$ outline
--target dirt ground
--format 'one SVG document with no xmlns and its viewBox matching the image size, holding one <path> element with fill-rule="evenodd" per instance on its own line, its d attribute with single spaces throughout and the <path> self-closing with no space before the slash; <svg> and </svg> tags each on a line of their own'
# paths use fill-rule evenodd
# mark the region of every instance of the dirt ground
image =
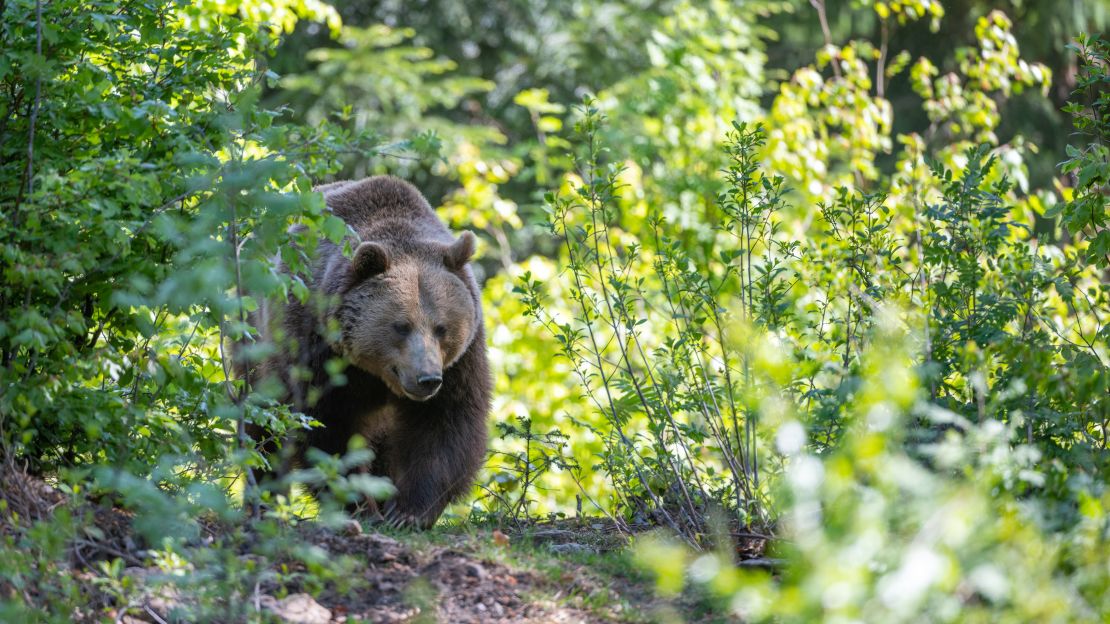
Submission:
<svg viewBox="0 0 1110 624">
<path fill-rule="evenodd" d="M 544 528 L 504 533 L 496 529 L 438 530 L 428 533 L 400 533 L 393 535 L 363 531 L 356 523 L 340 530 L 326 529 L 307 522 L 298 528 L 299 537 L 331 558 L 348 557 L 356 562 L 345 589 L 330 584 L 314 590 L 294 582 L 261 583 L 247 599 L 255 609 L 282 623 L 317 624 L 352 622 L 396 623 L 405 622 L 481 623 L 490 622 L 560 623 L 726 621 L 692 596 L 668 602 L 655 597 L 651 581 L 632 570 L 620 550 L 605 550 L 624 542 L 607 530 L 585 526 L 578 532 L 563 528 Z M 135 623 L 173 621 L 183 599 L 159 589 L 144 597 L 141 610 L 134 608 L 121 621 Z M 303 562 L 269 561 L 270 566 L 281 566 L 286 577 L 293 578 L 306 571 Z M 125 572 L 139 584 L 160 574 L 156 568 L 130 567 Z"/>
<path fill-rule="evenodd" d="M 384 623 L 410 622 L 414 620 L 463 623 L 498 622 L 602 622 L 583 610 L 542 599 L 546 592 L 570 589 L 552 587 L 550 581 L 533 572 L 519 570 L 470 552 L 466 545 L 427 545 L 419 549 L 387 535 L 348 531 L 343 534 L 311 527 L 304 532 L 308 540 L 330 553 L 354 556 L 366 562 L 360 571 L 368 591 L 342 593 L 326 589 L 314 598 L 300 592 L 276 603 L 275 613 L 289 622 L 345 622 L 355 619 Z M 310 609 L 313 617 L 305 617 Z M 312 605 L 309 610 L 301 605 Z"/>
<path fill-rule="evenodd" d="M 188 548 L 203 550 L 207 543 L 224 562 L 206 570 L 200 563 L 183 576 L 171 577 L 133 533 L 130 513 L 100 503 L 84 516 L 96 528 L 80 531 L 69 547 L 68 572 L 81 584 L 88 601 L 72 615 L 73 621 L 162 622 L 192 621 L 206 581 L 234 588 L 215 604 L 233 605 L 234 615 L 196 618 L 220 622 L 259 621 L 319 624 L 352 622 L 421 623 L 550 622 L 554 623 L 728 621 L 704 596 L 684 595 L 671 601 L 656 598 L 653 583 L 632 565 L 624 548 L 628 538 L 606 522 L 592 518 L 495 528 L 467 525 L 424 532 L 369 531 L 353 520 L 330 529 L 309 520 L 283 527 L 280 539 L 256 533 L 251 525 L 230 526 L 203 522 L 202 537 Z M 65 497 L 40 481 L 20 476 L 0 493 L 0 506 L 20 513 L 0 518 L 0 536 L 15 536 L 23 529 L 10 521 L 49 521 L 54 510 L 67 504 Z M 738 558 L 760 557 L 765 546 L 758 538 L 740 542 Z M 249 584 L 220 576 L 230 569 L 251 569 Z M 43 593 L 32 587 L 22 589 L 23 602 L 37 604 Z M 105 579 L 112 564 L 122 568 L 110 582 Z M 13 593 L 0 578 L 0 598 Z M 312 557 L 295 556 L 297 549 L 310 549 Z M 313 564 L 334 571 L 322 574 Z M 212 603 L 201 610 L 213 614 Z"/>
</svg>

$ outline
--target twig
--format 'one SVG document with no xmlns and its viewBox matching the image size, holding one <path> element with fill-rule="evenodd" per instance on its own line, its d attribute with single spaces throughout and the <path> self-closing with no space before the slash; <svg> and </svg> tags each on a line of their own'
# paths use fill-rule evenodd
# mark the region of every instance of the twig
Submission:
<svg viewBox="0 0 1110 624">
<path fill-rule="evenodd" d="M 230 244 L 233 256 L 240 331 L 247 321 L 243 301 L 244 288 L 242 284 L 238 226 L 238 213 L 233 199 L 233 212 L 229 226 Z M 249 367 L 245 373 L 242 387 L 231 396 L 238 410 L 236 426 L 236 434 L 239 450 L 246 451 L 250 445 L 250 439 L 246 431 L 246 412 L 245 403 L 251 384 Z M 253 470 L 246 469 L 246 487 L 244 491 L 244 500 L 249 506 L 251 517 L 255 521 L 261 518 L 261 510 L 259 498 L 258 485 Z M 231 388 L 226 360 L 223 356 L 221 335 L 221 356 L 227 387 L 231 393 Z"/>
<path fill-rule="evenodd" d="M 881 37 L 880 54 L 877 65 L 876 72 L 876 92 L 878 97 L 883 98 L 885 93 L 885 84 L 886 62 L 888 53 L 889 33 L 888 23 L 886 19 L 881 19 Z"/>
<path fill-rule="evenodd" d="M 144 604 L 143 609 L 159 624 L 168 624 L 166 620 L 161 617 L 153 610 L 152 610 L 148 604 Z"/>
<path fill-rule="evenodd" d="M 826 47 L 831 47 L 835 49 L 832 40 L 831 31 L 827 20 L 825 0 L 810 0 L 810 3 L 817 11 L 821 28 L 823 33 Z M 832 67 L 834 74 L 837 78 L 841 77 L 840 69 L 836 62 L 840 56 L 838 52 L 831 60 L 830 64 Z"/>
<path fill-rule="evenodd" d="M 15 213 L 17 220 L 19 214 L 18 209 L 24 196 L 24 188 L 27 195 L 33 194 L 33 174 L 34 142 L 37 119 L 41 104 L 41 89 L 42 77 L 40 73 L 36 78 L 34 98 L 29 119 L 29 124 L 27 154 L 27 162 L 23 180 L 20 186 L 20 190 L 16 200 L 16 209 Z M 36 0 L 36 56 L 42 57 L 42 5 L 41 0 Z"/>
<path fill-rule="evenodd" d="M 742 560 L 737 563 L 738 567 L 745 568 L 772 569 L 778 569 L 783 567 L 786 563 L 784 559 L 764 558 L 757 558 L 755 559 Z"/>
<path fill-rule="evenodd" d="M 142 564 L 142 560 L 134 555 L 124 552 L 110 545 L 82 538 L 76 538 L 75 543 L 79 545 L 83 545 L 89 547 L 95 551 L 99 551 L 117 557 L 137 566 Z"/>
</svg>

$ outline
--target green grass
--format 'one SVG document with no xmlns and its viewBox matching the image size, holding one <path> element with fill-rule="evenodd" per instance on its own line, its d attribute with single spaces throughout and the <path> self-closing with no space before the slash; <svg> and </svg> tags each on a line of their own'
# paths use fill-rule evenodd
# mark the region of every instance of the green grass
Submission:
<svg viewBox="0 0 1110 624">
<path fill-rule="evenodd" d="M 424 532 L 373 525 L 363 527 L 369 532 L 376 532 L 400 541 L 419 554 L 438 548 L 452 548 L 484 561 L 496 562 L 518 571 L 530 572 L 539 579 L 538 586 L 526 597 L 530 601 L 554 603 L 563 607 L 580 609 L 601 620 L 634 623 L 704 622 L 727 622 L 722 604 L 697 588 L 689 588 L 673 600 L 657 597 L 651 574 L 637 566 L 628 547 L 613 548 L 613 535 L 590 529 L 576 531 L 573 542 L 596 548 L 601 547 L 597 551 L 557 553 L 550 550 L 549 542 L 536 542 L 533 537 L 547 527 L 539 525 L 504 531 L 510 537 L 508 545 L 498 544 L 493 532 L 502 529 L 494 522 L 469 523 L 459 520 L 442 523 Z"/>
</svg>

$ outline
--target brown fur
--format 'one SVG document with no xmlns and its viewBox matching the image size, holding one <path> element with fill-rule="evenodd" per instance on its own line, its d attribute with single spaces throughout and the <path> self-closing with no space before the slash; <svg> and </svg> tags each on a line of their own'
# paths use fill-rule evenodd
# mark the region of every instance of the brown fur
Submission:
<svg viewBox="0 0 1110 624">
<path fill-rule="evenodd" d="M 447 504 L 467 492 L 485 456 L 491 388 L 478 286 L 467 262 L 474 251 L 474 236 L 468 232 L 455 240 L 416 188 L 396 178 L 383 176 L 319 186 L 332 213 L 344 219 L 358 235 L 354 259 L 344 258 L 339 247 L 325 240 L 319 243 L 312 277 L 310 301 L 305 305 L 293 299 L 264 305 L 254 319 L 267 340 L 282 346 L 277 353 L 259 365 L 257 375 L 281 379 L 287 402 L 324 424 L 294 443 L 294 459 L 302 460 L 306 446 L 341 455 L 356 432 L 366 437 L 376 455 L 369 472 L 391 477 L 398 494 L 386 503 L 383 513 L 392 520 L 425 527 L 433 524 Z M 331 386 L 324 364 L 339 355 L 347 362 L 345 385 Z M 293 371 L 299 367 L 308 372 L 307 379 Z M 329 323 L 340 331 L 327 332 Z M 443 379 L 435 392 L 436 376 Z"/>
</svg>

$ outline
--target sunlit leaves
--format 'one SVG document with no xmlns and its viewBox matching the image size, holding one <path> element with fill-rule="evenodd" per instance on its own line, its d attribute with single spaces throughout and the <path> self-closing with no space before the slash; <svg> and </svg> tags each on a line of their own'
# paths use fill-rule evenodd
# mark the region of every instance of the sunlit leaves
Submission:
<svg viewBox="0 0 1110 624">
<path fill-rule="evenodd" d="M 104 461 L 143 477 L 169 452 L 198 471 L 181 470 L 185 481 L 227 475 L 231 413 L 229 391 L 236 388 L 223 348 L 229 333 L 240 336 L 247 330 L 239 320 L 265 295 L 295 290 L 297 282 L 276 272 L 272 259 L 280 248 L 289 267 L 304 271 L 303 255 L 321 224 L 332 238 L 344 234 L 322 215 L 322 200 L 308 193 L 311 178 L 335 166 L 334 154 L 360 140 L 330 135 L 330 127 L 298 128 L 280 123 L 277 112 L 260 108 L 258 82 L 269 74 L 255 62 L 299 16 L 334 20 L 334 10 L 315 2 L 209 4 L 72 2 L 42 3 L 44 44 L 52 61 L 43 64 L 36 54 L 35 2 L 7 3 L 1 33 L 4 129 L 0 134 L 0 204 L 4 211 L 4 280 L 0 300 L 6 321 L 0 329 L 3 362 L 0 420 L 21 422 L 19 432 L 5 426 L 3 445 L 39 470 Z M 33 160 L 28 162 L 31 109 L 25 105 L 42 77 L 35 118 Z M 298 247 L 288 245 L 290 224 L 303 223 Z M 49 413 L 32 427 L 29 415 Z M 262 417 L 253 406 L 248 418 Z"/>
<path fill-rule="evenodd" d="M 1065 200 L 1044 213 L 1048 217 L 1059 217 L 1068 232 L 1083 236 L 1086 240 L 1085 256 L 1088 262 L 1104 268 L 1110 264 L 1110 199 L 1107 190 L 1110 186 L 1110 149 L 1105 140 L 1110 128 L 1110 98 L 1107 87 L 1110 80 L 1107 63 L 1110 58 L 1110 47 L 1100 39 L 1081 38 L 1074 47 L 1081 63 L 1081 71 L 1073 101 L 1065 110 L 1073 116 L 1073 123 L 1081 135 L 1092 139 L 1090 143 L 1079 147 L 1071 145 L 1067 146 L 1067 158 L 1061 165 L 1061 172 L 1073 178 L 1075 187 L 1065 194 Z"/>
<path fill-rule="evenodd" d="M 960 166 L 960 153 L 980 143 L 999 144 L 995 131 L 1000 123 L 999 100 L 1020 93 L 1024 87 L 1048 88 L 1052 75 L 1043 64 L 1031 64 L 1020 57 L 1010 20 L 998 10 L 980 19 L 976 28 L 977 46 L 957 49 L 959 72 L 942 73 L 928 57 L 911 58 L 906 51 L 886 50 L 896 40 L 886 28 L 881 48 L 868 41 L 856 40 L 842 46 L 829 43 L 817 51 L 814 65 L 797 69 L 789 81 L 782 83 L 769 111 L 769 140 L 766 156 L 773 170 L 785 176 L 814 202 L 830 199 L 838 186 L 852 186 L 866 191 L 878 190 L 880 171 L 875 164 L 911 136 L 935 148 L 937 158 L 953 166 Z M 895 78 L 910 65 L 909 80 L 931 124 L 926 128 L 919 128 L 905 137 L 891 135 L 894 124 L 892 104 L 886 99 L 885 82 Z M 897 14 L 900 23 L 930 14 L 935 20 L 944 14 L 938 2 L 877 2 L 872 5 L 883 20 Z M 1002 149 L 1010 153 L 1010 176 L 1023 179 L 1021 155 L 1027 146 L 1018 138 Z M 899 153 L 897 159 L 905 163 L 915 158 L 913 150 Z M 881 189 L 897 196 L 904 190 L 894 185 Z"/>
</svg>

